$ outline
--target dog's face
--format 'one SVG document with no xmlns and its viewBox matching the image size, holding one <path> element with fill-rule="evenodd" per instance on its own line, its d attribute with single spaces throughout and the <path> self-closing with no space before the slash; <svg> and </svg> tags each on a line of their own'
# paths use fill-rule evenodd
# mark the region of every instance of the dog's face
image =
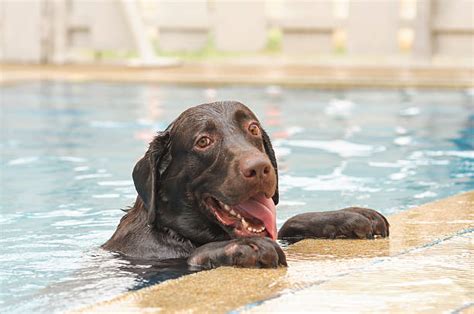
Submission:
<svg viewBox="0 0 474 314">
<path fill-rule="evenodd" d="M 159 134 L 150 145 L 150 149 L 135 167 L 133 175 L 136 188 L 149 212 L 150 223 L 160 224 L 176 231 L 185 237 L 197 243 L 206 243 L 231 237 L 258 236 L 276 238 L 276 220 L 275 206 L 278 202 L 277 166 L 273 150 L 268 137 L 255 116 L 247 107 L 237 102 L 219 102 L 193 107 L 182 113 L 167 130 Z"/>
</svg>

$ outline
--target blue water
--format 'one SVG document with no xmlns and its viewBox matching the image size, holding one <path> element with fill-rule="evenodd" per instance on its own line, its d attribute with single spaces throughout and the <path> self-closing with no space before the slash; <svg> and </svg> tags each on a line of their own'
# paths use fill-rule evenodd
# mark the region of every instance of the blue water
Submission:
<svg viewBox="0 0 474 314">
<path fill-rule="evenodd" d="M 233 99 L 242 101 L 255 111 L 271 135 L 279 159 L 281 178 L 281 203 L 278 208 L 279 226 L 287 218 L 300 212 L 331 210 L 351 205 L 369 206 L 389 215 L 415 205 L 474 189 L 474 118 L 473 91 L 422 91 L 412 90 L 390 91 L 326 91 L 303 89 L 236 87 L 203 88 L 150 85 L 91 83 L 33 82 L 0 86 L 1 113 L 0 252 L 1 270 L 0 312 L 49 312 L 75 308 L 109 298 L 119 293 L 178 276 L 187 272 L 185 266 L 172 264 L 140 265 L 97 248 L 110 237 L 123 213 L 120 209 L 131 205 L 136 195 L 130 175 L 133 165 L 143 154 L 154 132 L 163 128 L 187 107 L 215 100 Z"/>
</svg>

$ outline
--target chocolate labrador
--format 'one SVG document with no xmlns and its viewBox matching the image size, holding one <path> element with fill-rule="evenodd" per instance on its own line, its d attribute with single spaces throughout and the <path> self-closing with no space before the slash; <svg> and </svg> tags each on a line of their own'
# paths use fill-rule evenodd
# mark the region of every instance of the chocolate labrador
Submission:
<svg viewBox="0 0 474 314">
<path fill-rule="evenodd" d="M 232 266 L 269 268 L 287 264 L 285 255 L 275 239 L 296 236 L 281 231 L 278 235 L 276 225 L 276 206 L 279 202 L 277 161 L 269 138 L 252 111 L 239 102 L 226 101 L 200 105 L 184 111 L 169 127 L 154 138 L 143 158 L 135 165 L 132 176 L 138 195 L 134 205 L 121 220 L 113 236 L 102 247 L 129 256 L 147 259 L 164 259 L 187 258 L 188 264 L 208 268 L 225 265 Z M 307 213 L 309 220 L 298 222 L 305 231 L 319 229 L 327 225 L 341 231 L 344 225 L 344 232 L 335 232 L 336 236 L 373 238 L 375 227 L 382 215 L 374 211 L 362 209 L 335 216 L 331 213 Z M 320 232 L 306 232 L 301 237 L 318 237 Z M 388 222 L 384 233 L 377 231 L 383 236 L 388 234 Z"/>
</svg>

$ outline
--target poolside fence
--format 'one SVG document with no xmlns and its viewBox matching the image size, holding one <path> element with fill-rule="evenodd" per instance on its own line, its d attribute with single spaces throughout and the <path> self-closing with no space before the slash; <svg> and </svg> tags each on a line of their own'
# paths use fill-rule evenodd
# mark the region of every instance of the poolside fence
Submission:
<svg viewBox="0 0 474 314">
<path fill-rule="evenodd" d="M 204 53 L 209 47 L 223 53 L 255 53 L 276 51 L 284 55 L 343 55 L 351 57 L 395 57 L 399 56 L 415 60 L 430 60 L 434 57 L 472 59 L 474 55 L 474 0 L 331 0 L 308 1 L 298 0 L 234 1 L 215 0 L 173 1 L 149 1 L 108 0 L 98 1 L 76 0 L 1 0 L 0 5 L 0 62 L 54 64 L 92 62 L 103 60 L 109 56 L 123 58 L 134 56 L 149 60 L 157 53 L 169 54 L 186 52 L 192 54 Z"/>
</svg>

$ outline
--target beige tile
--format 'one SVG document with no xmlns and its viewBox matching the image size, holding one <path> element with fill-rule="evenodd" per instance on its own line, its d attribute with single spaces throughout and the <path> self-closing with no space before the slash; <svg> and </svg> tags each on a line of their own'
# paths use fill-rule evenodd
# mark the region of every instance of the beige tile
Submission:
<svg viewBox="0 0 474 314">
<path fill-rule="evenodd" d="M 35 80 L 57 80 L 74 82 L 89 81 L 98 81 L 148 83 L 152 84 L 161 83 L 209 85 L 241 84 L 254 85 L 267 85 L 272 84 L 293 87 L 314 87 L 338 89 L 363 87 L 368 88 L 398 88 L 402 87 L 421 88 L 474 88 L 474 71 L 472 66 L 446 66 L 392 65 L 382 61 L 371 65 L 362 65 L 352 62 L 347 65 L 328 62 L 320 64 L 314 62 L 274 60 L 270 58 L 260 59 L 256 58 L 242 61 L 232 60 L 217 62 L 200 62 L 184 63 L 180 66 L 158 67 L 129 67 L 122 65 L 71 65 L 63 66 L 41 65 L 12 65 L 0 64 L 0 84 L 14 83 Z"/>
</svg>

